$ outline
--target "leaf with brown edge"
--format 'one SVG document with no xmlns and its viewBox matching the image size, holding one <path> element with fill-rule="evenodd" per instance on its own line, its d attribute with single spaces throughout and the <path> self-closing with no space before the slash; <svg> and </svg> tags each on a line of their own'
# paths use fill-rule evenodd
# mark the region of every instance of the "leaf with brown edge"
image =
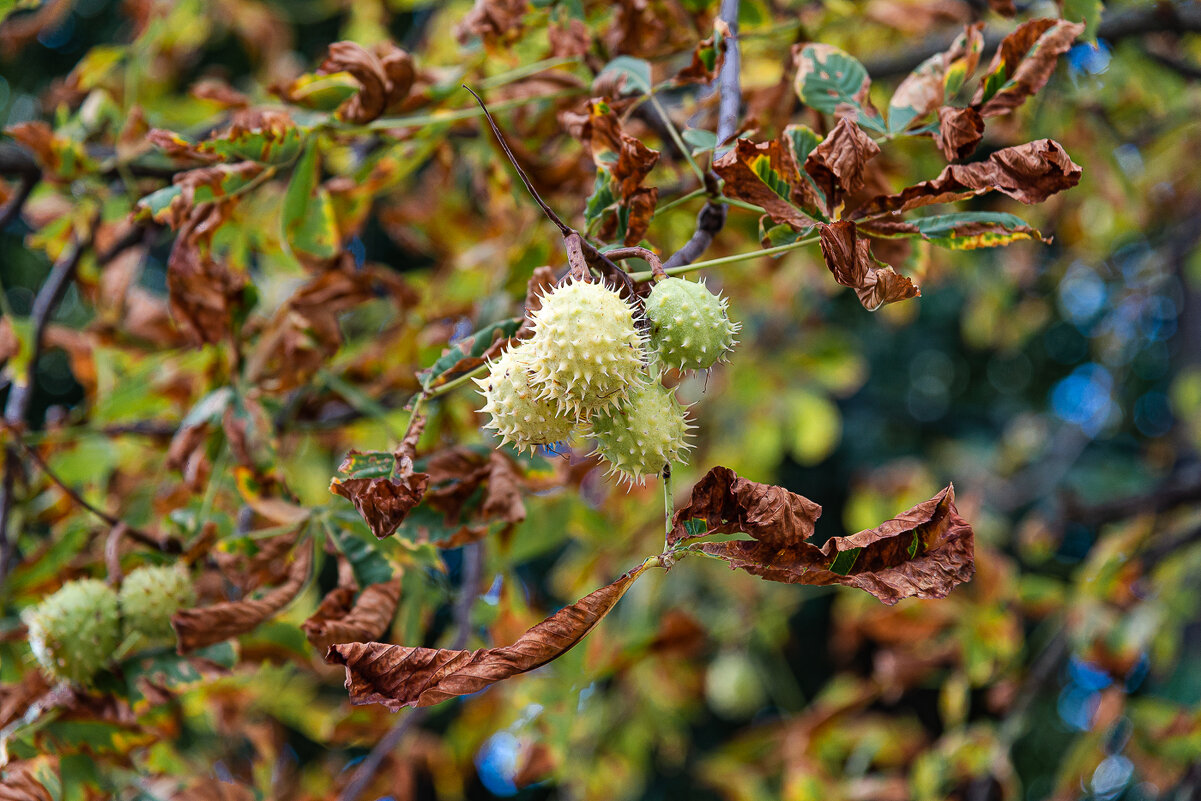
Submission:
<svg viewBox="0 0 1201 801">
<path fill-rule="evenodd" d="M 0 801 L 55 801 L 56 796 L 47 789 L 46 783 L 54 785 L 56 790 L 61 789 L 61 780 L 58 774 L 58 757 L 43 755 L 32 759 L 9 762 L 0 775 Z"/>
<path fill-rule="evenodd" d="M 1085 24 L 1053 19 L 1036 19 L 1024 23 L 1003 40 L 974 96 L 971 104 L 985 118 L 1007 113 L 1021 104 L 1045 85 L 1054 71 L 1060 55 L 1068 51 L 1074 41 L 1085 29 Z"/>
<path fill-rule="evenodd" d="M 905 211 L 928 205 L 953 202 L 991 191 L 997 191 L 1027 204 L 1040 203 L 1055 193 L 1075 186 L 1080 181 L 1081 167 L 1073 162 L 1061 145 L 1049 138 L 995 151 L 985 161 L 948 165 L 937 178 L 911 186 L 896 194 L 876 196 L 855 211 L 855 218 L 891 211 Z"/>
<path fill-rule="evenodd" d="M 934 139 L 947 161 L 963 159 L 971 154 L 982 139 L 985 128 L 984 120 L 975 109 L 970 107 L 963 108 L 944 106 L 939 109 L 939 127 Z"/>
<path fill-rule="evenodd" d="M 245 300 L 246 276 L 231 270 L 213 251 L 213 236 L 226 219 L 224 204 L 205 203 L 192 209 L 181 226 L 168 260 L 167 283 L 171 313 L 176 324 L 194 345 L 215 344 L 232 339 L 235 317 Z"/>
<path fill-rule="evenodd" d="M 955 506 L 953 485 L 949 485 L 937 495 L 873 529 L 845 537 L 831 538 L 820 548 L 805 542 L 781 548 L 779 543 L 757 540 L 743 540 L 699 544 L 700 551 L 726 560 L 732 566 L 771 581 L 816 585 L 838 584 L 862 589 L 890 606 L 906 596 L 930 599 L 944 598 L 954 587 L 971 579 L 974 574 L 974 535 L 970 525 L 960 516 Z"/>
<path fill-rule="evenodd" d="M 861 230 L 875 236 L 888 237 L 919 237 L 940 246 L 956 250 L 966 250 L 1007 245 L 1015 241 L 1033 239 L 1048 245 L 1051 241 L 1019 217 L 1008 213 L 983 211 L 979 212 L 957 212 L 898 221 L 884 219 L 865 222 L 860 225 Z"/>
<path fill-rule="evenodd" d="M 723 194 L 762 207 L 774 221 L 802 232 L 811 230 L 818 221 L 804 209 L 817 209 L 818 199 L 815 190 L 800 172 L 789 147 L 779 140 L 757 143 L 738 138 L 733 148 L 714 161 L 713 170 L 724 180 Z"/>
<path fill-rule="evenodd" d="M 863 172 L 866 164 L 880 152 L 879 146 L 857 125 L 847 117 L 842 117 L 835 127 L 808 155 L 803 167 L 826 197 L 826 209 L 829 214 L 839 206 L 843 197 L 859 190 L 864 184 Z"/>
<path fill-rule="evenodd" d="M 249 632 L 287 606 L 297 595 L 308 577 L 312 556 L 312 544 L 304 544 L 296 554 L 287 574 L 287 580 L 282 584 L 266 592 L 260 598 L 223 602 L 208 606 L 179 610 L 171 619 L 178 638 L 178 653 L 183 654 Z"/>
<path fill-rule="evenodd" d="M 946 51 L 929 57 L 910 73 L 895 90 L 888 109 L 888 128 L 891 134 L 907 130 L 914 122 L 924 118 L 953 96 L 976 69 L 983 46 L 983 22 L 967 26 Z"/>
<path fill-rule="evenodd" d="M 304 622 L 301 627 L 310 643 L 323 655 L 332 644 L 373 640 L 383 635 L 391 624 L 400 595 L 401 581 L 399 574 L 391 581 L 368 585 L 350 605 L 346 600 L 345 586 L 336 587 L 322 602 L 317 611 Z M 353 599 L 354 594 L 352 589 L 349 596 Z"/>
<path fill-rule="evenodd" d="M 730 468 L 718 466 L 713 468 L 693 486 L 689 503 L 675 512 L 672 529 L 667 538 L 669 546 L 695 537 L 726 533 L 744 533 L 780 546 L 803 542 L 813 535 L 815 522 L 821 513 L 821 506 L 806 498 L 781 487 L 754 482 L 739 476 Z M 697 520 L 704 521 L 705 526 L 702 532 L 688 523 Z"/>
<path fill-rule="evenodd" d="M 471 694 L 502 680 L 533 670 L 556 659 L 580 642 L 616 604 L 632 583 L 653 563 L 649 560 L 611 583 L 558 612 L 530 629 L 511 645 L 470 651 L 392 645 L 376 642 L 357 642 L 332 645 L 325 661 L 346 666 L 346 686 L 353 704 L 381 703 L 394 712 L 406 707 L 430 706 L 456 696 Z"/>
<path fill-rule="evenodd" d="M 677 73 L 673 80 L 676 85 L 699 84 L 707 84 L 712 82 L 720 71 L 724 62 L 727 47 L 725 37 L 719 32 L 708 38 L 699 42 L 694 48 L 689 66 Z"/>
<path fill-rule="evenodd" d="M 839 284 L 854 289 L 865 310 L 874 311 L 884 304 L 920 296 L 920 291 L 910 279 L 895 272 L 893 268 L 878 261 L 872 256 L 870 239 L 858 236 L 856 224 L 851 221 L 841 221 L 829 225 L 823 224 L 820 230 L 820 245 L 827 266 Z"/>
</svg>

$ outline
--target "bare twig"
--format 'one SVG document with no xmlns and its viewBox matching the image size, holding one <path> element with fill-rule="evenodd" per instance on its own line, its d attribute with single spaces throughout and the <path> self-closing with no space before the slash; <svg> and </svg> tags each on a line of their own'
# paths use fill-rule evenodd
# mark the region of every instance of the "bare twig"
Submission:
<svg viewBox="0 0 1201 801">
<path fill-rule="evenodd" d="M 356 801 L 368 787 L 384 761 L 396 748 L 404 738 L 426 715 L 426 708 L 417 708 L 412 710 L 398 723 L 381 738 L 359 765 L 340 796 L 340 801 Z M 484 564 L 484 551 L 481 543 L 476 542 L 463 546 L 463 569 L 460 589 L 454 612 L 454 617 L 456 629 L 454 639 L 449 648 L 453 650 L 462 650 L 467 644 L 471 630 L 470 615 L 473 604 L 477 597 Z"/>
<path fill-rule="evenodd" d="M 608 251 L 605 255 L 615 262 L 628 258 L 641 258 L 647 261 L 651 267 L 652 273 L 656 280 L 666 277 L 661 260 L 653 251 L 639 246 L 619 248 Z"/>
</svg>

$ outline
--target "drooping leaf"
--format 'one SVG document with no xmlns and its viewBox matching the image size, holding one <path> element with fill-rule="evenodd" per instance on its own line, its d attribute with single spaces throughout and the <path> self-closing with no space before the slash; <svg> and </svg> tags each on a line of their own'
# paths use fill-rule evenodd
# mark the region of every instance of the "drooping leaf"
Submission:
<svg viewBox="0 0 1201 801">
<path fill-rule="evenodd" d="M 632 584 L 647 568 L 649 561 L 628 572 L 610 584 L 597 590 L 530 629 L 511 645 L 472 651 L 390 645 L 377 642 L 358 642 L 332 645 L 327 653 L 327 662 L 346 666 L 346 687 L 354 704 L 379 703 L 394 711 L 407 706 L 431 706 L 453 697 L 473 693 L 502 680 L 533 670 L 556 659 L 582 640 L 616 604 Z"/>
<path fill-rule="evenodd" d="M 349 499 L 377 538 L 382 539 L 393 535 L 409 513 L 421 500 L 429 483 L 429 477 L 427 473 L 411 472 L 405 474 L 396 477 L 374 478 L 332 478 L 330 486 L 330 491 Z"/>
<path fill-rule="evenodd" d="M 284 583 L 264 593 L 260 598 L 221 602 L 207 606 L 180 610 L 172 618 L 172 625 L 177 635 L 179 653 L 184 654 L 231 638 L 250 631 L 280 611 L 294 599 L 307 579 L 312 559 L 312 543 L 301 544 L 290 566 Z"/>
<path fill-rule="evenodd" d="M 985 127 L 983 119 L 973 107 L 960 107 L 944 106 L 939 109 L 939 127 L 935 135 L 936 142 L 946 159 L 951 161 L 965 158 L 971 154 L 982 139 Z"/>
<path fill-rule="evenodd" d="M 344 102 L 337 110 L 338 117 L 348 122 L 361 124 L 374 120 L 407 97 L 414 84 L 416 74 L 412 59 L 408 53 L 390 42 L 379 42 L 373 52 L 352 41 L 340 41 L 329 45 L 327 56 L 318 72 L 319 75 L 335 75 L 348 72 L 360 85 L 359 91 Z"/>
<path fill-rule="evenodd" d="M 870 239 L 858 235 L 855 222 L 845 220 L 829 224 L 823 224 L 820 229 L 820 245 L 827 266 L 839 284 L 854 289 L 865 309 L 873 312 L 885 304 L 920 296 L 920 291 L 909 278 L 900 275 L 890 266 L 878 261 L 872 256 Z"/>
<path fill-rule="evenodd" d="M 856 218 L 888 211 L 904 211 L 927 205 L 952 202 L 992 191 L 999 191 L 1026 204 L 1039 203 L 1055 193 L 1075 186 L 1080 181 L 1081 167 L 1075 164 L 1060 145 L 1052 140 L 1044 139 L 994 152 L 986 160 L 963 165 L 949 164 L 937 178 L 911 186 L 896 194 L 878 196 L 868 201 L 854 213 Z"/>
<path fill-rule="evenodd" d="M 1020 105 L 1044 86 L 1054 71 L 1059 57 L 1071 47 L 1072 43 L 1085 28 L 1085 24 L 1053 19 L 1037 19 L 1026 22 L 1003 40 L 978 87 L 971 104 L 985 118 L 1007 113 Z"/>
<path fill-rule="evenodd" d="M 839 48 L 825 44 L 810 44 L 800 47 L 796 54 L 797 70 L 794 81 L 795 92 L 803 103 L 822 112 L 852 117 L 853 121 L 877 132 L 885 132 L 885 127 L 868 100 L 871 81 L 866 70 L 860 62 Z"/>
<path fill-rule="evenodd" d="M 315 142 L 310 142 L 293 171 L 284 197 L 281 214 L 282 237 L 297 258 L 321 261 L 331 259 L 339 254 L 340 239 L 331 197 L 321 180 L 321 164 L 319 150 Z"/>
<path fill-rule="evenodd" d="M 343 587 L 337 588 L 322 603 L 318 610 L 301 625 L 305 636 L 318 652 L 324 654 L 331 644 L 339 643 L 369 641 L 382 636 L 391 624 L 400 595 L 401 579 L 397 576 L 387 582 L 368 585 L 362 591 L 353 602 L 348 604 L 344 595 L 337 591 Z"/>
<path fill-rule="evenodd" d="M 778 140 L 759 143 L 740 138 L 733 147 L 713 163 L 713 170 L 724 180 L 723 191 L 726 195 L 762 207 L 775 222 L 788 225 L 797 231 L 810 231 L 818 221 L 806 209 L 816 209 L 818 202 L 817 191 L 801 173 L 790 151 Z"/>
<path fill-rule="evenodd" d="M 815 523 L 821 513 L 821 506 L 810 500 L 780 487 L 753 482 L 741 477 L 728 467 L 719 466 L 713 468 L 693 486 L 689 503 L 675 512 L 672 527 L 667 539 L 669 546 L 696 537 L 714 534 L 745 533 L 760 539 L 781 544 L 805 542 L 813 535 Z M 689 528 L 688 524 L 695 520 L 705 521 L 703 529 Z"/>
<path fill-rule="evenodd" d="M 823 140 L 810 151 L 804 163 L 804 170 L 810 176 L 825 200 L 827 214 L 832 214 L 845 196 L 855 193 L 864 186 L 864 170 L 868 162 L 880 152 L 879 146 L 847 117 L 843 117 Z"/>
<path fill-rule="evenodd" d="M 199 685 L 207 679 L 225 674 L 237 663 L 237 653 L 231 643 L 223 642 L 199 649 L 187 655 L 181 655 L 172 651 L 157 651 L 153 653 L 135 655 L 121 662 L 119 672 L 126 682 L 126 697 L 135 713 L 140 713 L 150 706 L 165 701 L 173 695 Z"/>
<path fill-rule="evenodd" d="M 223 204 L 206 202 L 191 209 L 180 227 L 168 261 L 167 282 L 171 314 L 180 330 L 195 344 L 213 344 L 231 340 L 244 309 L 253 302 L 253 288 L 249 287 L 245 275 L 230 268 L 226 261 L 214 253 L 213 238 L 217 230 L 226 221 L 227 207 Z"/>
</svg>

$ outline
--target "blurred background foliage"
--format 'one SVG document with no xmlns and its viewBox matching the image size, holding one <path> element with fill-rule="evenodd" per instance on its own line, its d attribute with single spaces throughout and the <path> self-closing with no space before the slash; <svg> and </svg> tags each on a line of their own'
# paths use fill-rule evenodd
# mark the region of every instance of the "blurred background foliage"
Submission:
<svg viewBox="0 0 1201 801">
<path fill-rule="evenodd" d="M 896 264 L 922 285 L 923 297 L 870 313 L 830 278 L 816 247 L 707 270 L 744 330 L 731 364 L 681 381 L 700 431 L 697 450 L 675 477 L 681 493 L 712 464 L 801 493 L 824 505 L 818 538 L 869 528 L 956 482 L 960 509 L 977 531 L 977 577 L 942 601 L 907 600 L 892 608 L 854 590 L 773 585 L 700 559 L 643 579 L 589 640 L 543 670 L 434 709 L 390 752 L 363 797 L 630 799 L 1185 799 L 1199 791 L 1201 742 L 1201 460 L 1201 39 L 1162 2 L 1163 24 L 1075 45 L 1041 94 L 990 128 L 979 153 L 1051 136 L 1085 169 L 1079 186 L 1031 209 L 988 197 L 967 208 L 1020 211 L 1055 242 L 958 253 L 919 242 Z M 700 1 L 478 3 L 459 1 L 51 0 L 19 9 L 0 26 L 0 123 L 45 119 L 84 146 L 0 233 L 3 311 L 19 341 L 53 262 L 94 217 L 117 226 L 164 176 L 86 162 L 158 164 L 142 141 L 149 126 L 202 137 L 224 118 L 220 86 L 272 104 L 271 89 L 317 67 L 331 41 L 397 42 L 444 93 L 415 113 L 472 107 L 461 80 L 482 91 L 547 201 L 568 220 L 581 221 L 594 167 L 555 113 L 582 107 L 595 74 L 611 57 L 633 52 L 670 76 L 712 30 L 713 4 Z M 380 129 L 387 184 L 367 189 L 368 218 L 345 247 L 358 264 L 379 265 L 399 286 L 340 315 L 344 345 L 291 386 L 277 364 L 236 388 L 271 424 L 269 460 L 304 507 L 330 509 L 353 536 L 374 542 L 327 485 L 346 449 L 388 450 L 408 422 L 403 403 L 450 340 L 519 311 L 532 268 L 565 263 L 556 233 L 516 182 L 477 116 L 422 121 L 395 138 Z M 225 552 L 254 551 L 229 444 L 218 423 L 182 458 L 167 447 L 188 412 L 213 391 L 240 381 L 224 346 L 188 347 L 166 310 L 166 269 L 173 233 L 152 225 L 137 246 L 105 265 L 86 255 L 53 320 L 32 392 L 27 439 L 77 492 L 135 526 L 189 538 L 214 521 Z M 251 798 L 334 799 L 396 716 L 347 703 L 340 670 L 324 665 L 296 628 L 337 579 L 330 559 L 293 606 L 238 642 L 237 666 L 125 721 L 51 726 L 39 742 L 62 797 L 172 798 L 191 780 L 232 782 Z M 659 549 L 662 521 L 657 484 L 628 492 L 581 468 L 578 486 L 527 496 L 527 520 L 484 539 L 486 592 L 472 608 L 472 643 L 500 644 Z M 981 18 L 999 32 L 1015 24 L 981 3 L 960 1 L 741 2 L 742 90 L 760 139 L 813 113 L 791 105 L 789 47 L 799 41 L 834 43 L 869 66 L 879 108 L 902 75 L 896 60 Z M 2 589 L 5 626 L 68 576 L 104 574 L 104 527 L 31 467 L 19 487 L 17 563 Z M 274 225 L 287 183 L 275 180 L 247 197 L 223 236 L 224 256 L 250 274 L 258 299 L 243 332 L 248 349 L 307 274 Z M 446 645 L 462 549 L 437 550 L 406 532 L 378 547 L 407 569 L 391 642 Z M 435 403 L 422 445 L 482 442 L 475 394 L 460 390 Z M 692 190 L 692 177 L 652 114 L 637 113 L 626 129 L 664 154 L 653 177 L 663 203 Z M 888 173 L 910 181 L 935 176 L 945 163 L 929 139 L 907 138 L 886 151 Z M 712 130 L 717 99 L 704 87 L 667 91 L 664 102 L 679 126 Z M 646 240 L 666 255 L 690 237 L 700 200 L 656 214 Z M 515 81 L 512 71 L 546 58 L 577 19 L 596 40 L 589 54 Z M 734 208 L 708 257 L 757 249 L 758 215 Z M 13 683 L 33 668 L 23 641 L 0 642 L 0 680 Z M 363 140 L 333 138 L 326 169 L 348 175 Z M 1065 11 L 1113 20 L 1150 5 L 1068 3 Z M 1058 16 L 1055 3 L 1018 3 L 1022 16 Z M 127 566 L 160 558 L 131 548 L 118 556 Z M 5 367 L 6 388 L 22 368 L 17 351 Z"/>
</svg>

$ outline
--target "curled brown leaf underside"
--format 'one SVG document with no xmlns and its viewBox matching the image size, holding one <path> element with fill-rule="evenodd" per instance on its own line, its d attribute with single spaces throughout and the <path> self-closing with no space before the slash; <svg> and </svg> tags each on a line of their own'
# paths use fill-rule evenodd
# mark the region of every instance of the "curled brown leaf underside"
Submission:
<svg viewBox="0 0 1201 801">
<path fill-rule="evenodd" d="M 961 108 L 946 106 L 939 109 L 939 128 L 935 136 L 936 142 L 948 162 L 964 158 L 971 154 L 982 139 L 985 128 L 984 121 L 978 111 L 971 107 Z"/>
<path fill-rule="evenodd" d="M 288 605 L 296 596 L 307 579 L 312 559 L 312 546 L 307 544 L 302 546 L 292 562 L 286 581 L 257 599 L 222 602 L 208 606 L 181 610 L 172 617 L 172 624 L 178 637 L 178 650 L 181 654 L 222 641 L 252 630 Z"/>
<path fill-rule="evenodd" d="M 502 680 L 537 668 L 557 658 L 581 641 L 612 608 L 647 567 L 645 563 L 531 628 L 511 645 L 477 650 L 458 650 L 403 646 L 374 642 L 356 642 L 332 645 L 325 658 L 329 663 L 345 665 L 347 689 L 354 704 L 380 703 L 395 711 L 407 706 L 420 707 L 433 705 L 453 697 L 473 693 Z"/>
<path fill-rule="evenodd" d="M 396 478 L 333 478 L 330 487 L 331 491 L 350 500 L 378 539 L 384 539 L 395 533 L 410 511 L 420 503 L 430 482 L 429 474 L 418 472 L 410 472 Z"/>
<path fill-rule="evenodd" d="M 868 161 L 880 153 L 880 147 L 849 117 L 841 117 L 835 127 L 807 157 L 804 167 L 825 195 L 827 210 L 831 211 L 838 206 L 843 194 L 853 194 L 864 186 L 864 171 Z"/>
<path fill-rule="evenodd" d="M 885 304 L 920 296 L 920 291 L 909 278 L 896 273 L 892 267 L 876 260 L 872 255 L 870 238 L 859 236 L 855 222 L 846 220 L 827 225 L 823 224 L 820 229 L 820 244 L 826 264 L 837 282 L 854 290 L 864 308 L 873 312 Z"/>
<path fill-rule="evenodd" d="M 1082 168 L 1073 162 L 1061 145 L 1051 139 L 1044 139 L 996 151 L 985 160 L 968 164 L 949 164 L 937 178 L 913 185 L 896 194 L 879 196 L 869 201 L 854 213 L 855 219 L 891 211 L 906 211 L 928 205 L 958 201 L 990 191 L 997 191 L 1027 204 L 1040 203 L 1052 195 L 1075 186 L 1081 178 Z"/>
<path fill-rule="evenodd" d="M 369 585 L 354 600 L 354 591 L 350 590 L 348 600 L 345 586 L 336 587 L 323 601 L 316 612 L 301 625 L 307 639 L 322 654 L 332 645 L 336 643 L 372 640 L 384 635 L 395 613 L 401 590 L 401 580 L 399 576 L 390 581 Z"/>
<path fill-rule="evenodd" d="M 875 528 L 846 537 L 833 537 L 820 548 L 808 542 L 821 507 L 805 498 L 778 487 L 748 481 L 724 467 L 716 467 L 698 483 L 689 503 L 675 514 L 672 541 L 713 534 L 738 532 L 750 534 L 755 539 L 704 543 L 692 547 L 767 580 L 814 585 L 840 584 L 865 590 L 890 606 L 905 597 L 940 598 L 974 575 L 974 536 L 970 526 L 955 508 L 953 486 L 949 485 L 939 494 Z M 697 519 L 705 521 L 705 529 L 689 534 L 686 523 Z M 781 525 L 771 526 L 772 514 L 778 515 Z"/>
</svg>

